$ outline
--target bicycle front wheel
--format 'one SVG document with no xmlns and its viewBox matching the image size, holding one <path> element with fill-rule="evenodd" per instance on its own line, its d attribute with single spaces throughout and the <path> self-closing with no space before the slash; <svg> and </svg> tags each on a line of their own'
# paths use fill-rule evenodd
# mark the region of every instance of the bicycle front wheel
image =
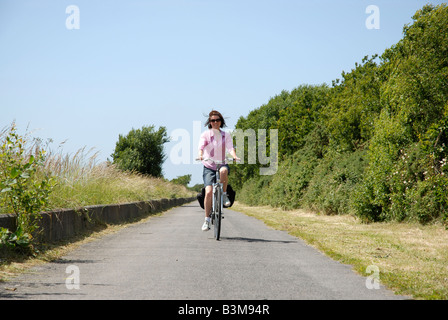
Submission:
<svg viewBox="0 0 448 320">
<path fill-rule="evenodd" d="M 220 239 L 221 228 L 222 208 L 221 202 L 222 204 L 222 200 L 221 191 L 220 193 L 219 191 L 215 193 L 215 206 L 214 211 L 215 215 L 214 220 L 214 236 L 216 240 Z"/>
</svg>

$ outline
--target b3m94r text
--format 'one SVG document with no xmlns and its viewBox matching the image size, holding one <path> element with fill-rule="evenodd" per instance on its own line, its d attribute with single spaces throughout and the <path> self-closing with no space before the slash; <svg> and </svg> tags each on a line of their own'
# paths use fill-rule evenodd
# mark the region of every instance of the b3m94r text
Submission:
<svg viewBox="0 0 448 320">
<path fill-rule="evenodd" d="M 242 305 L 236 304 L 238 305 L 231 304 L 233 305 L 223 305 L 222 310 L 222 314 L 225 315 L 232 315 L 236 314 L 241 315 L 250 315 L 252 314 L 265 315 L 269 314 L 269 305 Z"/>
</svg>

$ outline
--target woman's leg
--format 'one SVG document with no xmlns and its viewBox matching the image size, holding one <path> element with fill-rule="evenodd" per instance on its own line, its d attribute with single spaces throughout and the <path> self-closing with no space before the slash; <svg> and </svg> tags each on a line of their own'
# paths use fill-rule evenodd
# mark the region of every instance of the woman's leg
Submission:
<svg viewBox="0 0 448 320">
<path fill-rule="evenodd" d="M 212 197 L 213 191 L 212 186 L 208 185 L 210 186 L 206 186 L 205 191 L 204 207 L 205 209 L 205 217 L 210 217 L 211 210 L 212 204 Z"/>
<path fill-rule="evenodd" d="M 225 192 L 227 191 L 228 177 L 228 168 L 226 167 L 221 167 L 220 170 L 220 180 L 223 185 L 223 192 Z"/>
</svg>

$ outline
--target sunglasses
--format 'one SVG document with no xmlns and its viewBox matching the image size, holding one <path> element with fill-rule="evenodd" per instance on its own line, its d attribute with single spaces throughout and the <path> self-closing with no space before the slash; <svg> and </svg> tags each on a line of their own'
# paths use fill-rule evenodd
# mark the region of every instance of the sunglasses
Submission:
<svg viewBox="0 0 448 320">
<path fill-rule="evenodd" d="M 221 119 L 210 119 L 209 122 L 213 123 L 217 122 L 221 122 Z"/>
</svg>

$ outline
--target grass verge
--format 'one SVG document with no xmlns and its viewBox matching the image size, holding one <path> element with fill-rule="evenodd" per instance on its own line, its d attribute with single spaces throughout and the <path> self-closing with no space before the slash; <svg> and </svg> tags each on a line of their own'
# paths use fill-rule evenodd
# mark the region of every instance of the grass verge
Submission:
<svg viewBox="0 0 448 320">
<path fill-rule="evenodd" d="M 179 198 L 195 196 L 196 193 L 181 185 L 173 183 L 165 179 L 140 174 L 136 172 L 125 172 L 118 169 L 113 164 L 106 162 L 96 163 L 97 153 L 86 152 L 83 148 L 73 155 L 67 155 L 50 153 L 46 158 L 45 162 L 40 170 L 39 175 L 47 174 L 52 177 L 54 185 L 48 197 L 47 211 L 58 209 L 72 209 L 92 205 L 101 205 L 143 201 L 164 198 Z M 13 212 L 11 208 L 7 206 L 7 201 L 2 201 L 0 194 L 0 203 L 6 206 L 0 206 L 0 214 Z"/>
<path fill-rule="evenodd" d="M 96 159 L 97 154 L 86 153 L 84 149 L 80 149 L 76 154 L 72 155 L 50 154 L 47 158 L 45 165 L 45 171 L 51 173 L 55 180 L 56 184 L 49 197 L 50 209 L 61 208 L 68 208 L 68 209 L 90 205 L 113 204 L 164 198 L 172 198 L 189 197 L 196 194 L 182 185 L 172 183 L 162 178 L 158 178 L 140 174 L 136 172 L 125 172 L 118 169 L 112 164 L 105 162 L 97 164 Z"/>
<path fill-rule="evenodd" d="M 296 237 L 300 238 L 332 258 L 342 263 L 352 265 L 355 271 L 365 276 L 372 275 L 365 272 L 369 265 L 378 266 L 380 273 L 380 282 L 397 294 L 411 296 L 416 299 L 448 299 L 448 230 L 441 224 L 422 225 L 415 223 L 401 223 L 395 222 L 364 224 L 355 217 L 347 215 L 322 215 L 303 210 L 296 210 L 286 211 L 268 206 L 258 207 L 251 207 L 235 201 L 233 209 L 262 220 L 267 225 L 275 229 L 283 230 Z"/>
</svg>

